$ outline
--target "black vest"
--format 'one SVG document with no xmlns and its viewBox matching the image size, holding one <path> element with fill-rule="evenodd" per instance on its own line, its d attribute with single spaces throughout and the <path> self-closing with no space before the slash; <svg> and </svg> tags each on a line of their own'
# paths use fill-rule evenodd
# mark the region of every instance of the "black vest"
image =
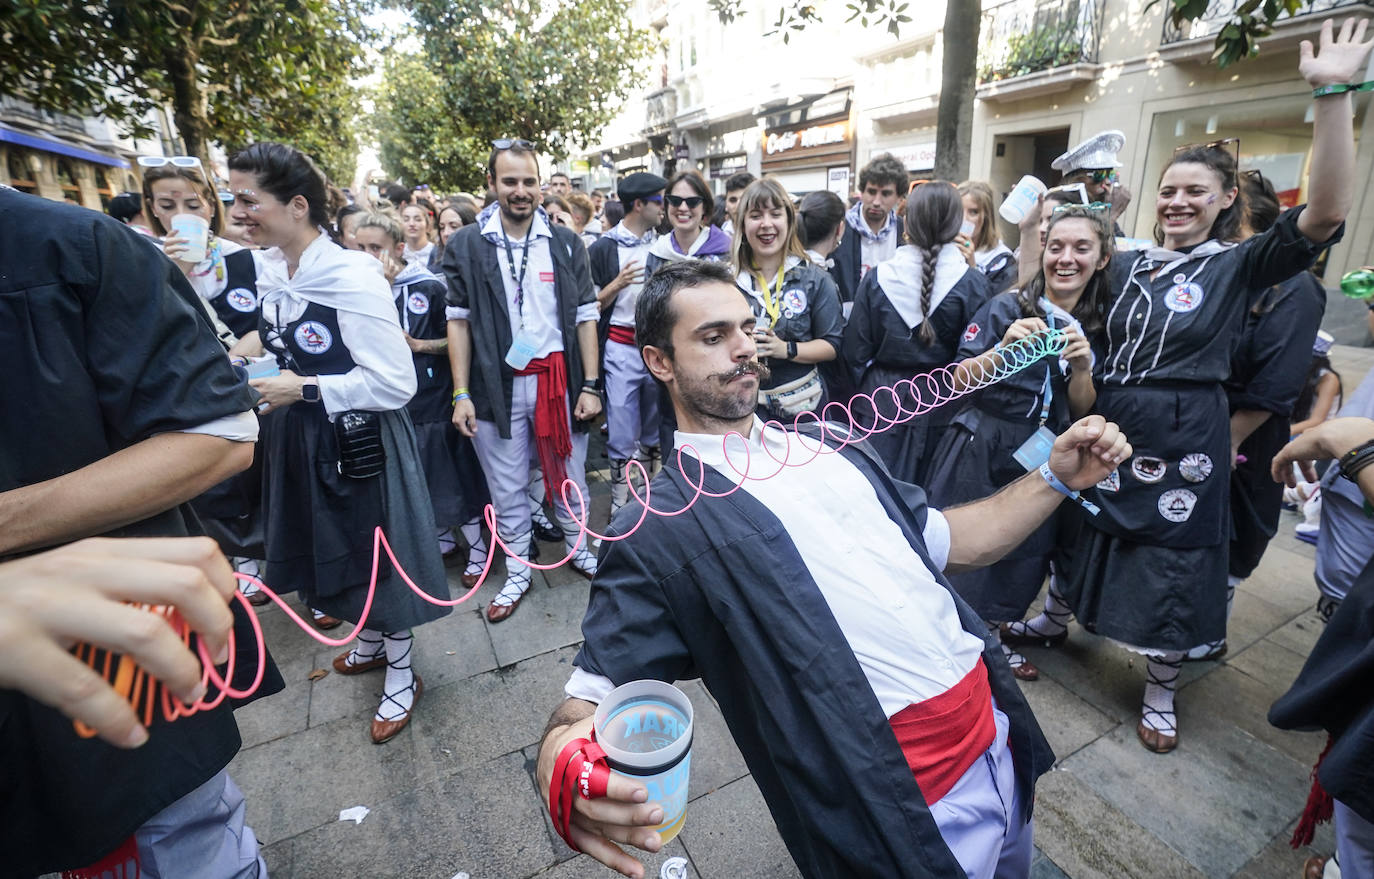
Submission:
<svg viewBox="0 0 1374 879">
<path fill-rule="evenodd" d="M 209 301 L 219 319 L 235 336 L 242 337 L 258 328 L 259 303 L 256 288 L 256 271 L 251 251 L 244 249 L 225 257 L 226 281 L 224 290 Z"/>
<path fill-rule="evenodd" d="M 291 370 L 299 375 L 335 375 L 347 373 L 357 365 L 342 341 L 336 309 L 311 302 L 298 319 L 280 327 L 269 323 L 265 315 L 261 317 L 260 328 L 263 345 L 275 355 L 281 368 Z"/>
</svg>

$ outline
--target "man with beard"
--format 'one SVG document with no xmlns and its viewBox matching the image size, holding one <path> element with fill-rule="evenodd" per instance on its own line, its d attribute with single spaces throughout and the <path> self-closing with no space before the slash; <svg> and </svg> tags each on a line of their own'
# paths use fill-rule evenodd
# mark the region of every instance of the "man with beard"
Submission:
<svg viewBox="0 0 1374 879">
<path fill-rule="evenodd" d="M 475 222 L 450 235 L 441 266 L 449 285 L 447 304 L 449 356 L 454 382 L 454 423 L 462 434 L 473 439 L 495 509 L 498 533 L 509 552 L 530 559 L 532 536 L 531 510 L 526 494 L 533 445 L 564 534 L 572 568 L 590 579 L 597 565 L 560 489 L 569 478 L 586 499 L 585 464 L 588 422 L 602 410 L 596 332 L 598 309 L 590 278 L 586 250 L 572 229 L 550 223 L 540 203 L 539 170 L 533 144 L 522 140 L 497 140 L 488 163 L 488 185 L 498 201 L 484 209 Z M 495 624 L 511 616 L 531 584 L 530 568 L 511 558 L 504 587 L 487 608 L 487 619 Z"/>
<path fill-rule="evenodd" d="M 585 642 L 541 744 L 538 766 L 541 790 L 559 793 L 589 769 L 580 758 L 555 780 L 557 758 L 589 734 L 596 704 L 617 685 L 643 678 L 671 681 L 699 676 L 713 695 L 803 876 L 911 877 L 1027 875 L 1032 851 L 1030 822 L 1033 782 L 1054 760 L 995 642 L 985 639 L 986 627 L 950 587 L 940 572 L 989 564 L 1023 540 L 1063 499 L 1107 476 L 1132 450 L 1116 426 L 1090 415 L 1056 438 L 1048 463 L 988 499 L 942 512 L 927 508 L 921 489 L 893 480 L 870 449 L 825 435 L 830 452 L 818 454 L 819 430 L 801 434 L 763 425 L 753 414 L 762 367 L 756 360 L 753 311 L 724 266 L 687 261 L 660 268 L 641 291 L 636 310 L 637 339 L 647 368 L 668 387 L 678 420 L 677 449 L 651 484 L 653 508 L 678 515 L 648 516 L 633 534 L 606 543 L 583 623 Z M 641 876 L 644 868 L 614 843 L 658 852 L 663 811 L 640 784 L 612 773 L 604 799 L 575 796 L 565 840 L 626 875 Z M 612 522 L 613 535 L 633 530 L 640 512 L 630 507 Z"/>
<path fill-rule="evenodd" d="M 890 154 L 884 153 L 874 158 L 861 170 L 859 178 L 860 201 L 852 206 L 846 214 L 846 224 L 853 233 L 844 235 L 839 246 L 831 255 L 833 261 L 830 271 L 836 282 L 842 303 L 852 302 L 861 280 L 870 269 L 892 257 L 903 242 L 902 224 L 895 210 L 898 202 L 907 192 L 908 175 L 904 165 Z"/>
</svg>

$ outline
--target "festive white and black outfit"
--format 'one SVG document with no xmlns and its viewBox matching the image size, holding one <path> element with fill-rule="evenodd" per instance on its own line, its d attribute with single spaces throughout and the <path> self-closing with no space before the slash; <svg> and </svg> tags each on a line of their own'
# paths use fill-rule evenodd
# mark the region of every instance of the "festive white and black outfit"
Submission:
<svg viewBox="0 0 1374 879">
<path fill-rule="evenodd" d="M 364 253 L 345 250 L 321 233 L 303 252 L 294 275 L 289 275 L 285 255 L 277 248 L 257 253 L 262 343 L 284 370 L 318 378 L 319 402 L 300 401 L 265 414 L 264 485 L 267 581 L 280 590 L 298 589 L 309 607 L 355 623 L 361 619 L 373 567 L 375 529 L 380 526 L 397 560 L 413 582 L 434 598 L 448 599 L 447 579 L 435 539 L 436 527 L 407 405 L 417 388 L 414 367 L 380 263 Z M 383 635 L 389 667 L 378 721 L 393 721 L 407 716 L 420 686 L 409 665 L 410 628 L 449 614 L 452 609 L 426 602 L 411 590 L 386 558 L 379 563 L 375 595 L 350 665 L 381 659 Z M 368 476 L 353 475 L 345 446 L 358 439 L 349 427 L 356 424 L 365 444 L 380 445 L 383 461 Z"/>
<path fill-rule="evenodd" d="M 480 576 L 487 549 L 481 538 L 481 512 L 489 500 L 486 483 L 471 440 L 461 435 L 452 421 L 452 374 L 446 353 L 412 353 L 418 390 L 406 406 L 414 427 L 421 466 L 425 475 L 435 520 L 440 529 L 441 550 L 452 544 L 451 528 L 460 527 L 470 550 L 465 575 Z M 447 287 L 445 282 L 417 263 L 408 263 L 392 282 L 392 290 L 403 331 L 416 340 L 445 339 L 447 331 L 446 306 Z"/>
<path fill-rule="evenodd" d="M 480 214 L 476 224 L 459 229 L 450 236 L 442 265 L 449 285 L 446 318 L 468 321 L 471 337 L 470 393 L 479 426 L 474 443 L 494 506 L 499 535 L 509 551 L 527 559 L 531 551 L 532 529 L 528 490 L 531 456 L 537 456 L 576 570 L 590 577 L 597 564 L 559 490 L 566 477 L 587 497 L 585 470 L 588 424 L 571 418 L 585 379 L 576 330 L 579 324 L 598 319 L 598 308 L 589 274 L 586 249 L 571 230 L 550 224 L 542 209 L 537 209 L 524 239 L 509 239 L 502 224 L 499 206 L 493 203 Z M 516 561 L 508 560 L 506 585 L 492 603 L 499 607 L 517 603 L 531 584 L 530 570 Z M 516 338 L 526 341 L 531 357 L 526 367 L 516 370 L 506 360 Z"/>
<path fill-rule="evenodd" d="M 997 647 L 984 639 L 985 626 L 940 576 L 950 545 L 945 517 L 926 506 L 921 489 L 894 481 L 871 450 L 859 443 L 773 474 L 787 454 L 788 435 L 756 420 L 748 444 L 753 476 L 734 491 L 746 459 L 743 438 L 733 439 L 728 463 L 721 435 L 677 435 L 687 477 L 671 454 L 651 486 L 657 507 L 683 509 L 696 482 L 722 497 L 699 497 L 681 517 L 650 517 L 627 539 L 607 544 L 583 623 L 584 641 L 565 693 L 597 702 L 615 685 L 642 678 L 670 681 L 699 676 L 715 698 L 794 859 L 806 877 L 975 877 L 1026 875 L 1029 867 L 1033 783 L 1054 760 Z M 617 534 L 639 517 L 627 509 L 611 525 Z"/>
<path fill-rule="evenodd" d="M 996 295 L 1009 289 L 1016 282 L 1019 267 L 1015 253 L 1004 244 L 999 242 L 991 248 L 975 251 L 974 256 L 976 267 L 988 277 L 991 294 Z"/>
<path fill-rule="evenodd" d="M 831 256 L 829 271 L 836 284 L 840 301 L 847 305 L 856 299 L 862 281 L 873 268 L 893 257 L 900 246 L 906 243 L 900 218 L 894 212 L 890 212 L 880 232 L 874 233 L 863 216 L 863 203 L 856 203 L 846 212 L 845 219 L 848 230 Z"/>
<path fill-rule="evenodd" d="M 436 247 L 432 242 L 427 242 L 424 246 L 417 250 L 412 250 L 407 243 L 403 250 L 403 261 L 409 265 L 414 264 L 422 266 L 428 266 Z"/>
<path fill-rule="evenodd" d="M 937 253 L 928 316 L 921 307 L 923 253 L 914 246 L 902 246 L 894 257 L 864 278 L 844 332 L 844 358 L 853 369 L 860 392 L 868 394 L 924 372 L 951 364 L 975 314 L 989 298 L 987 278 L 969 265 L 953 245 L 945 245 Z M 886 428 L 869 440 L 896 478 L 922 485 L 944 426 L 949 424 L 959 409 L 948 405 Z M 852 408 L 856 423 L 863 431 L 880 424 L 866 400 L 856 400 Z M 878 413 L 891 417 L 896 414 L 896 404 L 889 393 L 875 396 Z M 919 327 L 929 319 L 935 339 L 929 346 L 920 340 Z M 919 405 L 908 390 L 900 400 L 908 413 Z M 924 384 L 917 389 L 928 405 L 936 397 Z"/>
<path fill-rule="evenodd" d="M 258 433 L 248 386 L 230 365 L 196 294 L 156 243 L 100 213 L 0 188 L 0 369 L 7 378 L 0 388 L 0 404 L 9 417 L 0 420 L 0 493 L 43 482 L 92 464 L 159 433 L 195 433 L 252 443 Z M 148 743 L 137 749 L 116 748 L 97 738 L 80 738 L 68 717 L 15 691 L 0 690 L 0 825 L 0 860 L 7 876 L 30 876 L 88 866 L 135 836 L 144 862 L 164 864 L 176 874 L 215 877 L 250 875 L 259 863 L 253 832 L 243 825 L 242 797 L 224 770 L 241 745 L 229 702 L 168 724 L 156 710 Z M 106 536 L 182 536 L 196 532 L 196 516 L 183 504 L 110 532 Z M 236 644 L 235 687 L 249 686 L 257 668 L 257 650 L 247 614 L 233 601 Z M 281 690 L 282 681 L 270 659 L 255 699 Z M 163 822 L 157 839 L 140 830 L 156 816 Z"/>
<path fill-rule="evenodd" d="M 785 342 L 827 341 L 834 349 L 838 358 L 843 335 L 843 316 L 834 281 L 829 274 L 808 260 L 789 254 L 784 259 L 782 275 L 765 278 L 757 272 L 746 269 L 738 274 L 737 283 L 750 297 L 760 326 L 769 325 L 777 337 Z M 789 423 L 803 411 L 820 412 L 829 399 L 818 365 L 798 363 L 784 358 L 770 357 L 767 361 L 771 376 L 759 389 L 759 411 L 762 417 Z"/>
</svg>

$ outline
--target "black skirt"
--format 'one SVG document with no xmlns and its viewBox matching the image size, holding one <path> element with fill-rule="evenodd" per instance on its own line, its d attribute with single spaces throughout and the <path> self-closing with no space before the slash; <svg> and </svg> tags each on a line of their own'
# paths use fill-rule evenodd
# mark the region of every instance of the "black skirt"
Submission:
<svg viewBox="0 0 1374 879">
<path fill-rule="evenodd" d="M 487 486 L 471 440 L 461 435 L 450 419 L 414 423 L 419 459 L 428 489 L 435 521 L 440 528 L 460 525 L 479 516 L 490 499 Z"/>
<path fill-rule="evenodd" d="M 1272 415 L 1240 445 L 1239 451 L 1248 460 L 1237 464 L 1232 474 L 1230 487 L 1231 529 L 1229 574 L 1243 579 L 1249 577 L 1258 566 L 1269 542 L 1278 530 L 1284 485 L 1273 480 L 1270 471 L 1273 458 L 1289 439 L 1290 422 L 1285 418 Z"/>
<path fill-rule="evenodd" d="M 380 526 L 401 567 L 414 583 L 434 598 L 449 599 L 447 581 L 436 537 L 437 532 L 410 420 L 404 410 L 379 413 L 386 459 L 384 473 L 369 479 L 352 479 L 339 474 L 337 444 L 333 428 L 322 407 L 297 404 L 269 414 L 264 420 L 271 421 L 264 459 L 264 503 L 266 546 L 266 583 L 278 592 L 297 590 L 310 607 L 356 623 L 366 600 L 373 562 L 374 532 Z M 408 587 L 383 552 L 378 565 L 377 588 L 366 626 L 384 632 L 400 631 L 449 614 L 452 609 L 425 602 Z"/>
</svg>

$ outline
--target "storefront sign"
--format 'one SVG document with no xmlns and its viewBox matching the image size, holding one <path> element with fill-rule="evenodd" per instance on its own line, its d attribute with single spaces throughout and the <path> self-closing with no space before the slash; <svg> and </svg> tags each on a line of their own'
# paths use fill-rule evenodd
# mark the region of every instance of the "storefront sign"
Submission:
<svg viewBox="0 0 1374 879">
<path fill-rule="evenodd" d="M 843 121 L 825 125 L 814 126 L 796 131 L 767 134 L 765 138 L 765 155 L 770 156 L 794 150 L 815 148 L 844 143 L 848 140 L 848 123 Z"/>
<path fill-rule="evenodd" d="M 921 171 L 933 169 L 935 165 L 936 144 L 933 140 L 929 142 L 902 146 L 891 148 L 875 148 L 870 151 L 870 161 L 876 156 L 886 153 L 890 153 L 910 171 Z"/>
<path fill-rule="evenodd" d="M 828 175 L 828 190 L 846 201 L 850 195 L 850 169 L 846 167 L 829 168 Z"/>
</svg>

